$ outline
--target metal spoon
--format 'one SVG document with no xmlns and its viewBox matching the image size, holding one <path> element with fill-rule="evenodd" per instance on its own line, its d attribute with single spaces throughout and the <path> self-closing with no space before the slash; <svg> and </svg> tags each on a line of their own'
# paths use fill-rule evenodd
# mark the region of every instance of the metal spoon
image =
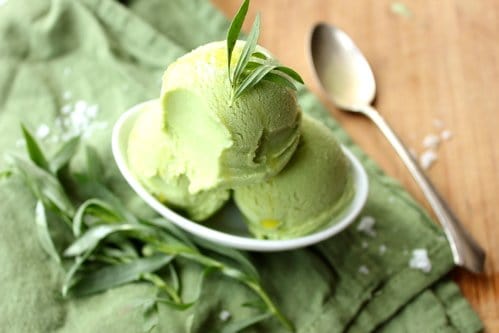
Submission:
<svg viewBox="0 0 499 333">
<path fill-rule="evenodd" d="M 363 114 L 374 122 L 392 145 L 420 187 L 434 211 L 443 228 L 450 245 L 455 264 L 476 273 L 483 272 L 485 256 L 483 249 L 478 245 L 464 228 L 434 187 L 398 137 L 384 119 L 371 105 L 375 97 L 376 87 L 374 76 L 369 64 L 361 52 L 347 34 L 338 28 L 325 24 L 318 24 L 311 33 L 310 44 L 311 59 L 318 80 L 335 105 L 342 110 Z"/>
</svg>

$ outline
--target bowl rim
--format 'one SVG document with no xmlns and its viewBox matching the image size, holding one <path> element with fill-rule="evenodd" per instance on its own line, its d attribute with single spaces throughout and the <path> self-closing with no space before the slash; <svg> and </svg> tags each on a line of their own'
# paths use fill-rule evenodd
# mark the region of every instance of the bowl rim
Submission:
<svg viewBox="0 0 499 333">
<path fill-rule="evenodd" d="M 128 135 L 134 120 L 138 115 L 143 106 L 152 101 L 146 101 L 131 107 L 119 117 L 112 130 L 112 154 L 120 172 L 126 181 L 139 197 L 158 213 L 165 218 L 180 228 L 196 236 L 231 248 L 261 252 L 269 252 L 289 250 L 300 248 L 315 244 L 336 235 L 354 222 L 364 206 L 368 197 L 369 185 L 367 173 L 361 163 L 349 149 L 342 145 L 342 149 L 349 161 L 353 171 L 355 187 L 355 196 L 341 218 L 332 224 L 308 235 L 290 239 L 276 240 L 265 240 L 231 234 L 216 230 L 187 218 L 169 208 L 163 204 L 147 191 L 133 175 L 129 169 L 124 148 L 128 140 Z"/>
</svg>

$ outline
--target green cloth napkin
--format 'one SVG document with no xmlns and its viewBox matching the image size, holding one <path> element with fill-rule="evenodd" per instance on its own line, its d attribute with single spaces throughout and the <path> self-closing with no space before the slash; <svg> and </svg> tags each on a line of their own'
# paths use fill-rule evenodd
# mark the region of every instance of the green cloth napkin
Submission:
<svg viewBox="0 0 499 333">
<path fill-rule="evenodd" d="M 112 159 L 110 149 L 110 134 L 113 123 L 121 113 L 134 104 L 159 95 L 161 73 L 171 61 L 200 44 L 223 38 L 229 22 L 209 3 L 203 0 L 177 1 L 145 0 L 131 1 L 128 8 L 110 0 L 59 0 L 19 1 L 9 0 L 0 6 L 0 153 L 24 150 L 19 127 L 21 121 L 34 131 L 48 147 L 67 136 L 85 130 L 84 141 L 96 147 L 107 164 L 106 174 L 114 180 L 112 187 L 130 207 L 145 214 L 149 212 L 122 180 Z M 453 266 L 450 250 L 442 232 L 398 183 L 384 174 L 350 139 L 313 95 L 304 89 L 298 93 L 303 110 L 322 121 L 361 159 L 370 176 L 370 192 L 367 204 L 359 219 L 368 216 L 375 219 L 375 235 L 359 231 L 357 222 L 341 234 L 316 246 L 296 251 L 266 254 L 249 253 L 261 273 L 265 287 L 283 311 L 295 324 L 298 332 L 478 332 L 482 324 L 454 283 L 444 277 Z M 220 332 L 226 324 L 249 316 L 255 311 L 240 304 L 256 297 L 242 285 L 220 276 L 210 276 L 205 283 L 201 299 L 195 307 L 182 312 L 161 305 L 155 313 L 146 312 L 144 305 L 153 295 L 153 288 L 145 283 L 131 284 L 89 297 L 65 300 L 59 295 L 63 271 L 40 247 L 34 229 L 34 199 L 17 175 L 0 178 L 0 328 L 6 332 L 145 332 L 152 326 L 154 332 Z M 199 266 L 180 262 L 185 296 L 187 300 L 201 271 Z M 419 248 L 426 249 L 433 268 L 428 273 L 409 267 L 412 251 Z M 283 332 L 282 328 L 274 318 L 249 328 L 245 332 Z M 220 311 L 229 311 L 231 317 L 226 323 L 219 318 Z M 77 156 L 71 167 L 78 170 L 82 156 Z M 0 171 L 7 164 L 1 160 Z"/>
</svg>

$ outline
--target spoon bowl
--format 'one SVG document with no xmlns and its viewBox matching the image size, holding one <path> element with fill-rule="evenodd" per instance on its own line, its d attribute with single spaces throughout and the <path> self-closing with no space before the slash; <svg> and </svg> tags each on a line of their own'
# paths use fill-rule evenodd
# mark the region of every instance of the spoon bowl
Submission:
<svg viewBox="0 0 499 333">
<path fill-rule="evenodd" d="M 315 26 L 312 32 L 310 42 L 312 62 L 316 73 L 321 84 L 328 93 L 328 95 L 336 105 L 343 109 L 358 111 L 366 105 L 370 105 L 376 95 L 376 88 L 374 76 L 369 64 L 361 52 L 347 34 L 338 28 L 322 23 Z"/>
<path fill-rule="evenodd" d="M 202 224 L 189 219 L 166 206 L 149 193 L 136 178 L 129 169 L 127 161 L 127 147 L 129 134 L 144 103 L 134 106 L 120 117 L 113 128 L 112 139 L 112 150 L 114 158 L 122 175 L 134 191 L 151 207 L 158 213 L 182 229 L 198 237 L 226 246 L 238 249 L 265 252 L 288 250 L 304 247 L 317 243 L 337 234 L 353 222 L 360 212 L 366 202 L 368 191 L 368 177 L 360 162 L 347 148 L 342 147 L 345 154 L 349 160 L 354 180 L 355 195 L 352 201 L 339 216 L 335 217 L 327 226 L 311 234 L 296 238 L 279 240 L 266 240 L 254 238 L 247 230 L 243 217 L 234 205 L 229 203 L 210 219 Z"/>
</svg>

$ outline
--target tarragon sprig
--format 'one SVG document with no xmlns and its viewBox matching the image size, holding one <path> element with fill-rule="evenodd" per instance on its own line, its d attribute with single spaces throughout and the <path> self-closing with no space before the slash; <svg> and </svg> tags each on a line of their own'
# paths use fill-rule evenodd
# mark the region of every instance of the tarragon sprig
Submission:
<svg viewBox="0 0 499 333">
<path fill-rule="evenodd" d="M 249 0 L 245 0 L 238 11 L 230 25 L 227 35 L 227 51 L 229 80 L 231 84 L 231 103 L 249 89 L 250 89 L 263 80 L 267 80 L 296 90 L 295 81 L 303 84 L 303 81 L 299 74 L 290 68 L 280 65 L 266 54 L 256 51 L 257 43 L 260 31 L 260 18 L 259 14 L 257 15 L 237 63 L 234 70 L 231 72 L 231 62 L 233 51 L 242 28 L 249 6 Z"/>
<path fill-rule="evenodd" d="M 274 315 L 288 330 L 293 331 L 293 325 L 280 311 L 263 288 L 257 270 L 244 254 L 185 234 L 168 221 L 161 218 L 142 219 L 129 210 L 105 185 L 106 181 L 102 176 L 102 163 L 94 148 L 86 148 L 87 170 L 76 174 L 66 168 L 78 149 L 78 138 L 67 142 L 49 158 L 29 130 L 22 127 L 29 159 L 16 155 L 10 156 L 14 169 L 23 177 L 37 199 L 34 215 L 36 230 L 41 246 L 53 260 L 65 267 L 66 273 L 61 289 L 63 297 L 82 296 L 101 292 L 131 282 L 142 281 L 150 283 L 156 287 L 156 297 L 144 301 L 144 314 L 156 316 L 147 321 L 148 328 L 157 324 L 157 304 L 164 304 L 179 310 L 184 310 L 194 305 L 201 294 L 202 285 L 206 274 L 217 272 L 241 283 L 253 291 L 258 298 L 261 312 L 252 317 L 230 323 L 227 331 L 238 331 Z M 201 265 L 203 269 L 194 293 L 194 299 L 187 301 L 182 299 L 176 264 L 178 257 Z M 52 237 L 55 233 L 49 229 L 59 222 L 63 223 L 60 227 L 66 229 L 66 235 L 70 235 L 70 245 L 64 250 L 60 249 Z"/>
</svg>

